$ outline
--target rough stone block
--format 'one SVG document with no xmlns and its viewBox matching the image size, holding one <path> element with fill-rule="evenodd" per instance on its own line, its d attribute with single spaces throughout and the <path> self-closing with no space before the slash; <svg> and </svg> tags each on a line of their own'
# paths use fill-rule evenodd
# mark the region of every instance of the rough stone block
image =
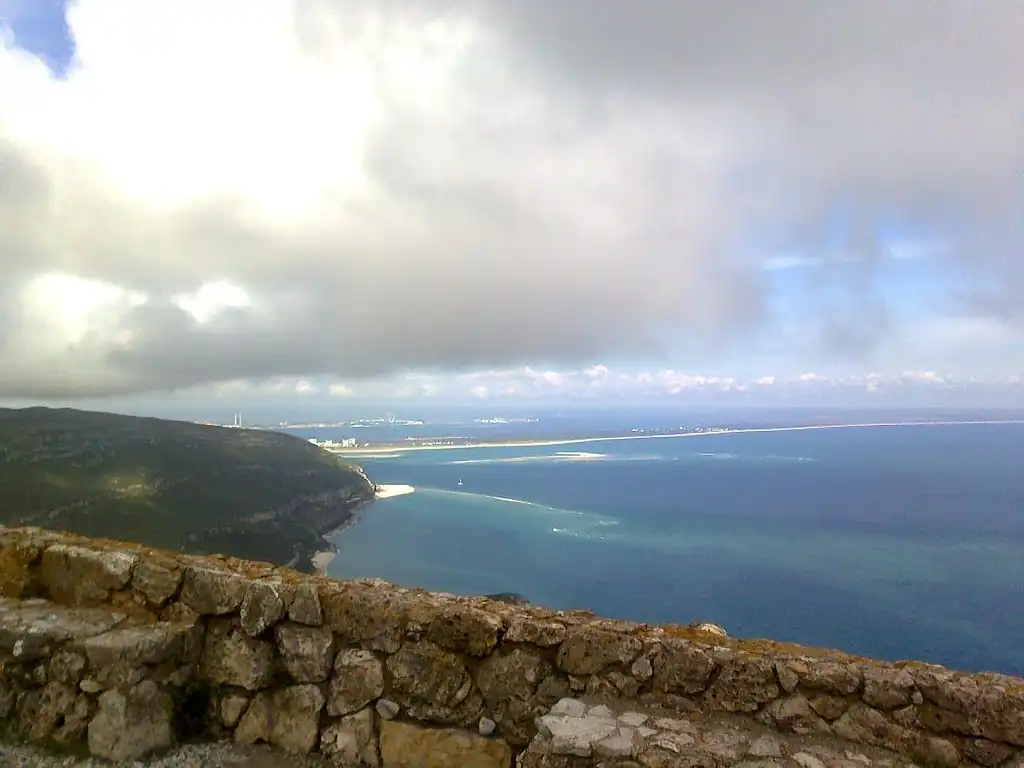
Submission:
<svg viewBox="0 0 1024 768">
<path fill-rule="evenodd" d="M 33 590 L 33 581 L 31 567 L 41 556 L 44 546 L 41 542 L 27 539 L 23 541 L 17 540 L 4 542 L 0 549 L 0 596 L 19 598 L 27 596 Z"/>
<path fill-rule="evenodd" d="M 707 692 L 707 701 L 713 708 L 732 712 L 754 712 L 763 704 L 776 698 L 780 693 L 780 687 L 775 674 L 774 665 L 769 658 L 738 656 L 723 662 L 721 672 Z"/>
<path fill-rule="evenodd" d="M 307 582 L 296 586 L 292 600 L 288 609 L 288 618 L 295 622 L 311 626 L 320 626 L 323 622 L 323 612 L 318 593 L 314 585 Z"/>
<path fill-rule="evenodd" d="M 238 574 L 197 565 L 188 565 L 185 570 L 180 599 L 185 604 L 200 614 L 214 616 L 224 615 L 239 611 L 251 582 Z"/>
<path fill-rule="evenodd" d="M 343 716 L 362 709 L 382 695 L 384 688 L 384 672 L 383 665 L 370 651 L 360 650 L 346 650 L 339 653 L 334 662 L 334 674 L 331 680 L 327 701 L 327 712 L 333 716 Z"/>
<path fill-rule="evenodd" d="M 172 728 L 172 704 L 170 696 L 151 681 L 145 681 L 126 692 L 115 690 L 107 691 L 99 697 L 99 711 L 88 727 L 88 741 L 90 754 L 115 761 L 127 761 L 138 760 L 171 746 L 174 740 Z"/>
<path fill-rule="evenodd" d="M 250 584 L 241 603 L 240 611 L 241 625 L 250 636 L 256 637 L 275 625 L 286 615 L 286 593 L 282 584 L 269 581 L 255 581 Z"/>
<path fill-rule="evenodd" d="M 486 738 L 462 730 L 426 728 L 411 724 L 395 721 L 383 721 L 381 725 L 380 745 L 381 757 L 384 768 L 450 768 L 455 765 L 464 768 L 510 768 L 512 759 L 511 748 L 503 740 Z"/>
<path fill-rule="evenodd" d="M 319 717 L 324 705 L 324 696 L 318 686 L 307 684 L 258 694 L 249 705 L 236 728 L 234 737 L 237 742 L 247 744 L 263 741 L 273 744 L 293 754 L 307 754 L 317 746 L 319 739 Z"/>
<path fill-rule="evenodd" d="M 849 709 L 832 727 L 836 735 L 851 741 L 897 751 L 904 751 L 908 745 L 908 733 L 906 729 L 892 722 L 882 713 L 861 704 L 856 704 Z"/>
<path fill-rule="evenodd" d="M 13 658 L 23 662 L 46 658 L 60 645 L 70 640 L 88 638 L 110 630 L 126 618 L 123 614 L 97 608 L 71 608 L 39 600 L 20 600 L 0 597 L 0 650 L 9 652 Z"/>
<path fill-rule="evenodd" d="M 293 624 L 280 624 L 275 627 L 274 633 L 284 667 L 293 680 L 299 683 L 311 683 L 325 681 L 329 676 L 334 659 L 334 638 L 329 628 L 304 626 Z"/>
<path fill-rule="evenodd" d="M 26 693 L 19 702 L 19 717 L 21 730 L 30 740 L 39 741 L 52 738 L 68 716 L 74 712 L 77 699 L 77 692 L 74 686 L 57 682 L 51 682 L 40 688 L 34 689 Z"/>
<path fill-rule="evenodd" d="M 487 656 L 497 645 L 503 626 L 501 618 L 487 611 L 467 605 L 454 604 L 447 607 L 430 623 L 427 638 L 443 648 L 479 657 Z"/>
<path fill-rule="evenodd" d="M 50 660 L 48 673 L 51 680 L 77 685 L 82 678 L 86 667 L 86 659 L 82 653 L 63 650 L 54 654 Z"/>
<path fill-rule="evenodd" d="M 824 733 L 829 732 L 829 725 L 812 708 L 807 698 L 800 694 L 795 694 L 786 698 L 774 700 L 765 709 L 762 717 L 763 721 L 783 731 L 799 734 Z"/>
<path fill-rule="evenodd" d="M 463 661 L 456 655 L 425 641 L 407 644 L 387 660 L 386 666 L 392 677 L 392 697 L 416 719 L 448 725 L 475 723 L 482 713 L 483 702 Z"/>
<path fill-rule="evenodd" d="M 898 709 L 910 704 L 915 685 L 914 678 L 908 671 L 891 667 L 878 666 L 865 668 L 864 675 L 864 690 L 862 696 L 865 702 L 872 707 L 889 710 Z"/>
<path fill-rule="evenodd" d="M 137 555 L 126 551 L 90 549 L 83 546 L 63 544 L 52 544 L 42 553 L 40 579 L 47 592 L 55 602 L 73 606 L 88 606 L 101 604 L 109 600 L 111 592 L 125 588 L 131 579 L 132 571 L 138 559 Z"/>
<path fill-rule="evenodd" d="M 228 619 L 217 619 L 210 622 L 203 649 L 200 666 L 202 675 L 211 682 L 240 687 L 250 690 L 258 690 L 269 683 L 274 673 L 274 648 L 271 643 L 251 637 Z"/>
<path fill-rule="evenodd" d="M 366 708 L 329 725 L 323 731 L 320 742 L 320 750 L 334 762 L 343 765 L 357 765 L 369 768 L 377 768 L 380 764 L 377 739 L 374 729 L 373 708 Z"/>
<path fill-rule="evenodd" d="M 509 628 L 505 635 L 504 640 L 511 643 L 523 643 L 543 647 L 548 647 L 558 645 L 566 639 L 568 631 L 565 625 L 559 622 L 528 617 L 512 619 Z"/>
<path fill-rule="evenodd" d="M 155 554 L 143 554 L 134 570 L 131 582 L 132 588 L 142 596 L 150 606 L 157 608 L 163 607 L 170 599 L 177 595 L 183 576 L 183 568 L 180 562 L 174 558 Z"/>
<path fill-rule="evenodd" d="M 705 650 L 685 640 L 667 637 L 653 653 L 653 685 L 656 690 L 670 694 L 693 695 L 703 692 L 706 688 L 716 665 L 710 654 Z"/>
<path fill-rule="evenodd" d="M 552 670 L 552 665 L 538 653 L 521 648 L 515 648 L 507 653 L 493 655 L 483 661 L 477 674 L 477 682 L 489 706 L 495 707 L 502 702 L 511 698 L 530 699 L 535 695 L 539 684 Z"/>
<path fill-rule="evenodd" d="M 190 628 L 179 624 L 160 623 L 150 626 L 119 628 L 84 640 L 79 645 L 86 655 L 92 668 L 101 668 L 124 662 L 137 666 L 152 665 L 179 658 L 183 655 Z"/>
<path fill-rule="evenodd" d="M 642 643 L 639 638 L 622 632 L 601 628 L 585 626 L 573 629 L 562 643 L 557 654 L 557 663 L 559 668 L 572 675 L 587 675 L 597 673 L 612 665 L 624 665 L 628 667 L 642 651 Z"/>
<path fill-rule="evenodd" d="M 237 693 L 228 693 L 221 697 L 218 703 L 217 712 L 221 724 L 228 728 L 233 728 L 238 724 L 239 720 L 249 704 L 249 697 L 245 695 Z"/>
<path fill-rule="evenodd" d="M 809 660 L 798 674 L 802 685 L 810 689 L 819 690 L 841 696 L 852 694 L 858 691 L 861 685 L 861 670 L 853 664 L 821 660 Z"/>
</svg>

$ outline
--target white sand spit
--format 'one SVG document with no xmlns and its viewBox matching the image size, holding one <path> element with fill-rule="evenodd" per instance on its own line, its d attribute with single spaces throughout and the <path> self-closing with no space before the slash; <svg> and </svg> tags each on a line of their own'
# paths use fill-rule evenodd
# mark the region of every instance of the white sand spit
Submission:
<svg viewBox="0 0 1024 768">
<path fill-rule="evenodd" d="M 376 499 L 380 500 L 413 493 L 415 490 L 414 486 L 403 484 L 386 484 L 377 486 Z"/>
</svg>

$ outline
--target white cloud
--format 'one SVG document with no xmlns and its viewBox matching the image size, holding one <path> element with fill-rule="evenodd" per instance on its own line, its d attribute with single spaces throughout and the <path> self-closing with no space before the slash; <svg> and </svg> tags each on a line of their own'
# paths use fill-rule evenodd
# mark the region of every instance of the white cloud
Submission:
<svg viewBox="0 0 1024 768">
<path fill-rule="evenodd" d="M 445 376 L 387 377 L 361 383 L 357 390 L 343 383 L 280 377 L 259 382 L 234 380 L 178 392 L 170 399 L 225 401 L 233 410 L 240 403 L 268 401 L 293 402 L 296 395 L 302 395 L 304 405 L 331 407 L 331 401 L 342 397 L 352 405 L 372 403 L 375 408 L 389 408 L 390 401 L 401 400 L 405 407 L 417 403 L 441 404 L 487 402 L 521 407 L 539 404 L 676 402 L 681 405 L 712 402 L 723 405 L 815 402 L 822 397 L 837 405 L 860 402 L 859 396 L 868 396 L 868 402 L 878 405 L 894 402 L 913 404 L 928 402 L 931 397 L 948 397 L 943 402 L 952 405 L 991 405 L 995 396 L 999 403 L 1024 402 L 1024 378 L 1019 374 L 998 377 L 958 376 L 940 372 L 908 370 L 896 373 L 849 374 L 833 377 L 800 375 L 792 376 L 768 375 L 750 379 L 672 370 L 609 369 L 606 377 L 597 380 L 587 374 L 588 368 L 560 370 L 559 385 L 533 371 L 522 370 L 518 376 L 503 376 L 493 385 L 482 384 L 472 373 Z"/>
<path fill-rule="evenodd" d="M 932 371 L 905 371 L 900 376 L 901 380 L 919 383 L 937 384 L 940 385 L 947 384 L 949 381 L 947 377 L 936 373 Z"/>
<path fill-rule="evenodd" d="M 977 338 L 1000 376 L 1018 343 L 1024 271 L 1015 257 L 1016 198 L 1024 152 L 1014 121 L 1024 104 L 1024 65 L 1015 35 L 1024 11 L 1012 0 L 969 14 L 942 0 L 899 8 L 884 2 L 830 3 L 823 24 L 785 2 L 601 4 L 583 11 L 571 5 L 482 1 L 474 4 L 375 3 L 358 0 L 77 0 L 67 13 L 77 52 L 65 79 L 54 77 L 5 30 L 0 46 L 0 246 L 5 262 L 0 294 L 0 395 L 40 399 L 199 386 L 234 380 L 371 381 L 415 371 L 477 370 L 525 394 L 607 392 L 633 385 L 594 360 L 649 366 L 649 386 L 678 391 L 743 388 L 743 380 L 657 369 L 699 369 L 703 349 L 723 356 L 772 326 L 770 271 L 839 261 L 873 265 L 879 253 L 946 264 L 957 259 L 971 278 L 996 285 L 972 331 L 958 325 L 962 347 Z M 978 370 L 975 359 L 946 358 L 942 340 L 903 326 L 885 338 L 833 333 L 830 348 L 892 346 L 884 368 Z M 852 219 L 850 242 L 835 249 L 820 236 L 840 209 Z M 874 297 L 857 295 L 849 315 L 868 328 L 883 327 Z M 816 303 L 808 324 L 831 329 L 833 299 L 809 280 Z M 880 245 L 875 216 L 907 224 L 918 236 Z M 0 0 L 0 15 L 15 25 L 41 3 Z M 407 381 L 394 388 L 417 398 L 438 385 Z"/>
<path fill-rule="evenodd" d="M 170 298 L 171 302 L 187 312 L 199 323 L 207 323 L 226 310 L 231 309 L 241 309 L 251 305 L 251 300 L 248 294 L 241 288 L 224 281 L 204 282 L 195 292 L 179 294 Z"/>
<path fill-rule="evenodd" d="M 899 241 L 889 244 L 888 250 L 892 258 L 906 260 L 919 259 L 947 255 L 954 249 L 953 243 L 947 240 L 926 239 L 922 240 Z"/>
<path fill-rule="evenodd" d="M 801 382 L 821 382 L 826 380 L 826 378 L 814 372 L 807 372 L 802 374 L 797 378 Z"/>
<path fill-rule="evenodd" d="M 826 251 L 824 253 L 812 255 L 785 253 L 769 257 L 762 262 L 762 270 L 773 271 L 818 267 L 833 264 L 855 264 L 869 261 L 877 256 L 840 251 Z M 908 260 L 925 259 L 950 254 L 955 248 L 950 240 L 937 239 L 894 239 L 877 244 L 884 257 L 899 260 Z"/>
<path fill-rule="evenodd" d="M 355 392 L 353 388 L 347 385 L 339 383 L 332 383 L 328 389 L 330 396 L 344 398 L 355 396 Z"/>
<path fill-rule="evenodd" d="M 443 391 L 436 380 L 432 378 L 428 380 L 423 378 L 417 379 L 408 377 L 404 377 L 403 383 L 399 383 L 386 395 L 402 399 L 434 398 Z M 383 383 L 378 381 L 378 385 Z M 461 394 L 465 394 L 464 390 Z"/>
</svg>

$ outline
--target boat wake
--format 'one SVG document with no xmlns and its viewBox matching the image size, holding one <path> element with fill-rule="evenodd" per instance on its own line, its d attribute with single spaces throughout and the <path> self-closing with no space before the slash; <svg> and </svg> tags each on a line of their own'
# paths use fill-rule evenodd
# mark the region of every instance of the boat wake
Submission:
<svg viewBox="0 0 1024 768">
<path fill-rule="evenodd" d="M 604 539 L 603 531 L 618 525 L 620 521 L 594 513 L 551 506 L 526 500 L 488 494 L 442 489 L 425 489 L 417 488 L 417 493 L 450 497 L 464 501 L 487 502 L 496 502 L 503 505 L 513 505 L 536 519 L 537 523 L 543 526 L 553 534 L 598 540 Z"/>
</svg>

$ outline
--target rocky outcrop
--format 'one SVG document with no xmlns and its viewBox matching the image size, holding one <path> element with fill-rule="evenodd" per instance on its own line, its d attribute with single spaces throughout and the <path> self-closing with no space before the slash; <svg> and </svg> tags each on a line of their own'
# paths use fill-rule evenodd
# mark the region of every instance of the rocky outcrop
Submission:
<svg viewBox="0 0 1024 768">
<path fill-rule="evenodd" d="M 170 696 L 151 680 L 145 680 L 125 690 L 115 689 L 104 692 L 98 699 L 98 712 L 88 725 L 88 745 L 91 754 L 113 760 L 135 760 L 168 747 L 175 743 L 171 719 L 172 709 Z"/>
<path fill-rule="evenodd" d="M 0 719 L 29 740 L 83 746 L 96 756 L 116 760 L 139 760 L 186 738 L 230 739 L 241 745 L 264 743 L 296 756 L 317 752 L 338 765 L 557 768 L 587 766 L 790 766 L 794 768 L 856 768 L 863 765 L 1024 768 L 1024 680 L 993 674 L 970 675 L 919 663 L 885 664 L 825 650 L 730 638 L 717 626 L 655 627 L 478 598 L 463 598 L 404 589 L 376 580 L 341 582 L 225 557 L 193 557 L 35 529 L 0 529 Z"/>
<path fill-rule="evenodd" d="M 892 750 L 862 745 L 854 746 L 827 734 L 786 734 L 753 724 L 745 718 L 711 713 L 692 714 L 684 718 L 662 717 L 620 706 L 613 709 L 605 704 L 589 705 L 580 700 L 564 699 L 538 720 L 539 733 L 519 758 L 518 768 L 548 768 L 591 765 L 648 766 L 700 766 L 708 768 L 725 765 L 762 766 L 790 766 L 804 768 L 873 766 L 893 767 L 907 764 L 907 759 Z"/>
</svg>

